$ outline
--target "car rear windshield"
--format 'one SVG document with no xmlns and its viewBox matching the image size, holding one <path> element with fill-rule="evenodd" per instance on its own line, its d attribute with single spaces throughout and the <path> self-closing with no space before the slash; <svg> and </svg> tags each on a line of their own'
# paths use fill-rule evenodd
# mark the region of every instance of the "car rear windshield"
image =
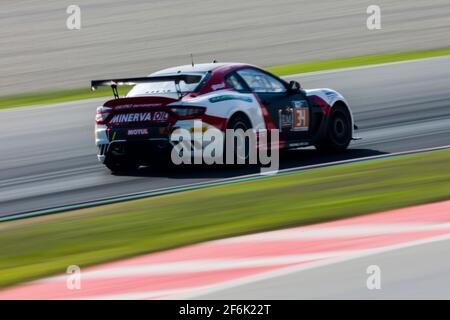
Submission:
<svg viewBox="0 0 450 320">
<path fill-rule="evenodd" d="M 203 80 L 205 78 L 206 73 L 198 73 L 200 76 L 198 82 L 191 82 L 187 83 L 182 80 L 179 83 L 179 91 L 177 90 L 176 85 L 174 81 L 166 81 L 146 83 L 136 85 L 128 92 L 127 96 L 129 97 L 142 96 L 161 95 L 161 94 L 168 95 L 180 93 L 185 94 L 193 92 L 199 87 L 199 85 Z"/>
</svg>

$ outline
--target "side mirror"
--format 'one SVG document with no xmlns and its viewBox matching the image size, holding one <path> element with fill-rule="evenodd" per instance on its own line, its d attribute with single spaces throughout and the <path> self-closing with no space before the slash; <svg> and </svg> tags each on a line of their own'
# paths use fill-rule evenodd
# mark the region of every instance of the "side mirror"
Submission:
<svg viewBox="0 0 450 320">
<path fill-rule="evenodd" d="M 288 87 L 288 91 L 291 92 L 298 92 L 301 88 L 301 86 L 299 82 L 295 81 L 290 81 Z"/>
</svg>

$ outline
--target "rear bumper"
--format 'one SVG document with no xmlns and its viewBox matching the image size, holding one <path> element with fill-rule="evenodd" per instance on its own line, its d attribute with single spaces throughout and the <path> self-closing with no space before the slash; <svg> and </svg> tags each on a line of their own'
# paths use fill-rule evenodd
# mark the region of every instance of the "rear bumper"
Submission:
<svg viewBox="0 0 450 320">
<path fill-rule="evenodd" d="M 193 129 L 204 131 L 210 129 L 219 129 L 203 121 L 201 128 L 197 128 L 198 124 L 195 120 L 179 120 L 172 126 L 150 127 L 142 127 L 148 130 L 148 136 L 132 137 L 127 137 L 126 132 L 133 128 L 123 127 L 109 129 L 103 125 L 97 125 L 95 129 L 95 141 L 98 148 L 98 152 L 97 157 L 100 162 L 104 163 L 108 155 L 135 157 L 145 162 L 151 158 L 158 157 L 165 155 L 172 150 L 173 144 L 170 138 L 170 132 L 176 129 L 184 129 L 192 132 Z"/>
<path fill-rule="evenodd" d="M 104 163 L 108 155 L 111 155 L 119 157 L 128 157 L 138 159 L 144 163 L 151 160 L 152 158 L 159 157 L 169 154 L 173 146 L 169 138 L 148 138 L 150 139 L 135 140 L 131 141 L 127 140 L 116 140 L 106 144 L 97 144 L 98 152 L 97 157 L 100 162 Z"/>
</svg>

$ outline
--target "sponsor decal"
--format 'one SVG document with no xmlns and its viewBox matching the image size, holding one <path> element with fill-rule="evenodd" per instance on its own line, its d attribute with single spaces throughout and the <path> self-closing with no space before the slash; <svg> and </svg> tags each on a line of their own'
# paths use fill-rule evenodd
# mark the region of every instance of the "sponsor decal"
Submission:
<svg viewBox="0 0 450 320">
<path fill-rule="evenodd" d="M 138 122 L 156 121 L 157 122 L 166 121 L 168 118 L 168 113 L 166 112 L 144 112 L 142 113 L 136 113 L 120 114 L 113 116 L 113 117 L 109 123 L 112 124 L 120 124 Z"/>
<path fill-rule="evenodd" d="M 333 101 L 337 96 L 337 94 L 335 92 L 331 91 L 324 91 L 324 92 L 327 97 L 329 103 L 332 103 Z"/>
<path fill-rule="evenodd" d="M 127 131 L 127 135 L 130 136 L 137 136 L 148 135 L 149 133 L 148 129 L 144 128 L 140 128 L 142 129 L 130 129 Z"/>
<path fill-rule="evenodd" d="M 120 105 L 115 107 L 116 110 L 125 110 L 135 108 L 140 108 L 155 107 L 159 107 L 163 105 L 162 103 L 152 103 L 148 104 L 126 104 Z"/>
<path fill-rule="evenodd" d="M 292 106 L 295 108 L 307 108 L 308 106 L 306 101 L 302 100 L 298 101 L 292 101 Z"/>
<path fill-rule="evenodd" d="M 293 114 L 293 129 L 291 130 L 298 131 L 308 130 L 309 118 L 309 108 L 295 108 Z"/>
<path fill-rule="evenodd" d="M 209 101 L 209 102 L 214 103 L 231 100 L 239 100 L 247 102 L 251 102 L 253 101 L 252 98 L 243 96 L 231 95 L 221 95 L 219 96 L 210 98 Z"/>
<path fill-rule="evenodd" d="M 279 110 L 279 124 L 280 130 L 287 129 L 293 131 L 307 131 L 309 128 L 309 109 L 307 105 L 306 101 L 293 101 L 292 104 L 293 107 L 287 107 L 283 110 Z"/>
<path fill-rule="evenodd" d="M 279 114 L 280 130 L 293 127 L 292 126 L 292 108 L 286 108 L 283 110 L 279 110 Z"/>
<path fill-rule="evenodd" d="M 164 112 L 154 112 L 153 115 L 152 121 L 158 121 L 156 122 L 162 121 L 166 121 L 168 118 L 168 113 Z"/>
</svg>

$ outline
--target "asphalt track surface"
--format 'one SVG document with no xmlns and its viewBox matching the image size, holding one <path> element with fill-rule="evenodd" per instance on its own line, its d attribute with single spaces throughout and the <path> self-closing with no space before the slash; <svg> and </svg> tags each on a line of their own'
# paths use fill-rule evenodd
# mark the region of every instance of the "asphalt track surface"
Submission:
<svg viewBox="0 0 450 320">
<path fill-rule="evenodd" d="M 44 1 L 22 0 L 2 0 L 0 6 L 0 69 L 2 73 L 0 89 L 0 95 L 85 86 L 91 79 L 145 75 L 153 71 L 175 65 L 185 64 L 190 61 L 189 54 L 193 53 L 198 62 L 217 60 L 247 62 L 265 66 L 286 63 L 398 51 L 415 51 L 449 46 L 450 14 L 450 2 L 446 0 L 412 0 L 408 1 L 390 0 L 322 0 L 318 1 L 302 0 L 190 0 L 135 0 L 131 2 L 124 0 L 48 0 Z M 81 12 L 81 30 L 68 30 L 66 26 L 67 7 L 73 4 L 79 5 Z M 374 4 L 381 7 L 381 30 L 367 30 L 367 7 Z"/>
<path fill-rule="evenodd" d="M 149 167 L 140 169 L 135 175 L 113 175 L 97 161 L 93 133 L 95 108 L 104 100 L 89 100 L 49 106 L 22 108 L 0 111 L 2 122 L 0 132 L 0 216 L 7 215 L 146 191 L 208 181 L 251 173 L 248 169 L 235 169 L 211 167 L 158 169 Z M 302 82 L 304 88 L 331 87 L 342 92 L 353 109 L 356 122 L 360 129 L 358 133 L 362 140 L 352 142 L 351 147 L 346 153 L 330 157 L 320 155 L 313 149 L 300 149 L 281 154 L 281 168 L 286 168 L 389 153 L 450 144 L 450 57 L 438 58 L 379 66 L 328 72 L 292 77 Z"/>
<path fill-rule="evenodd" d="M 327 265 L 240 286 L 197 297 L 195 298 L 212 300 L 219 299 L 230 300 L 241 299 L 245 300 L 250 299 L 262 300 L 275 299 L 285 300 L 296 299 L 362 299 L 366 300 L 391 299 L 450 299 L 450 272 L 450 260 L 447 255 L 450 249 L 450 240 L 446 240 L 389 251 L 365 257 Z M 369 276 L 366 269 L 370 266 L 378 266 L 380 271 L 380 289 L 368 289 L 366 283 Z"/>
</svg>

